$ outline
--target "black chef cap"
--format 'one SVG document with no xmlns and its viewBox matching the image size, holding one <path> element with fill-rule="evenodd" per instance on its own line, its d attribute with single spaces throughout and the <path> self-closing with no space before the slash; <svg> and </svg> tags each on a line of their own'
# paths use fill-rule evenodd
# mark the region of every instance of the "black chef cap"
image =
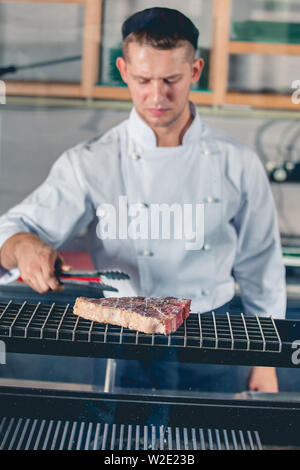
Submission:
<svg viewBox="0 0 300 470">
<path fill-rule="evenodd" d="M 157 35 L 175 37 L 188 40 L 197 51 L 197 45 L 199 34 L 198 30 L 190 19 L 180 12 L 174 9 L 158 7 L 154 7 L 147 9 L 138 12 L 129 17 L 123 24 L 122 31 L 123 40 L 130 34 L 133 32 L 144 32 L 153 33 Z"/>
</svg>

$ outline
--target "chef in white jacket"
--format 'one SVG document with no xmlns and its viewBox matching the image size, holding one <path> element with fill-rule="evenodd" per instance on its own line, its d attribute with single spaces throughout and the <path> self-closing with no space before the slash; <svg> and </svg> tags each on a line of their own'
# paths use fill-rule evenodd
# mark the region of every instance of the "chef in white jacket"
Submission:
<svg viewBox="0 0 300 470">
<path fill-rule="evenodd" d="M 192 311 L 206 312 L 222 306 L 233 298 L 235 281 L 239 284 L 245 313 L 284 318 L 286 306 L 285 275 L 274 203 L 265 171 L 256 154 L 243 144 L 204 123 L 188 98 L 190 86 L 199 80 L 204 64 L 201 58 L 194 58 L 199 32 L 190 20 L 176 10 L 154 7 L 132 15 L 123 25 L 123 57 L 117 58 L 117 66 L 124 81 L 128 85 L 134 106 L 128 119 L 102 136 L 80 144 L 67 151 L 56 161 L 44 183 L 22 202 L 0 218 L 0 268 L 3 279 L 12 279 L 20 273 L 29 286 L 41 293 L 62 288 L 55 277 L 54 266 L 58 259 L 63 270 L 67 268 L 57 251 L 62 244 L 86 227 L 89 235 L 88 248 L 96 269 L 118 268 L 130 274 L 131 282 L 127 295 L 172 296 L 192 298 Z M 275 369 L 253 367 L 249 379 L 249 389 L 276 392 L 278 387 Z"/>
</svg>

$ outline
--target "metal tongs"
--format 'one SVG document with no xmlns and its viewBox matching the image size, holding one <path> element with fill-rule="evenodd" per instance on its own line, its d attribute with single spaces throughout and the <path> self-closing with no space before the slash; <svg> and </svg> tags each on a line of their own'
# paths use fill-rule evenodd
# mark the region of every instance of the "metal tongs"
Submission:
<svg viewBox="0 0 300 470">
<path fill-rule="evenodd" d="M 104 271 L 77 271 L 65 272 L 60 269 L 59 265 L 56 265 L 55 272 L 58 279 L 61 284 L 70 285 L 79 285 L 87 287 L 95 287 L 103 291 L 107 291 L 118 292 L 118 289 L 103 282 L 102 277 L 113 280 L 126 280 L 131 279 L 129 275 L 120 271 L 114 271 L 110 270 Z M 23 282 L 23 279 L 19 276 L 18 280 Z"/>
<path fill-rule="evenodd" d="M 120 271 L 113 271 L 109 270 L 105 271 L 80 271 L 64 272 L 57 268 L 56 269 L 56 273 L 57 277 L 62 284 L 73 285 L 81 285 L 85 286 L 96 287 L 102 290 L 110 291 L 114 292 L 118 292 L 118 289 L 109 285 L 105 284 L 102 280 L 103 277 L 113 280 L 126 280 L 131 279 L 129 275 Z"/>
</svg>

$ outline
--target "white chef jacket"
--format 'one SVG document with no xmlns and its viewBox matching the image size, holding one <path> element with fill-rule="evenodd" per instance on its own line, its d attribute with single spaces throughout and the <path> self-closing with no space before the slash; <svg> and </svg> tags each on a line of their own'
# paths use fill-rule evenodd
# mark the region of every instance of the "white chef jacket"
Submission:
<svg viewBox="0 0 300 470">
<path fill-rule="evenodd" d="M 271 315 L 276 318 L 285 317 L 286 303 L 285 272 L 282 258 L 275 206 L 265 171 L 257 155 L 242 143 L 203 122 L 192 103 L 193 122 L 184 135 L 182 145 L 175 147 L 158 147 L 155 135 L 133 108 L 129 118 L 100 137 L 82 143 L 66 151 L 54 164 L 45 182 L 23 201 L 0 218 L 0 247 L 11 236 L 20 232 L 33 232 L 56 249 L 88 225 L 88 249 L 96 269 L 118 268 L 130 274 L 130 289 L 126 293 L 147 296 L 174 296 L 192 299 L 192 311 L 205 312 L 223 305 L 233 298 L 235 279 L 239 285 L 246 314 Z M 129 205 L 139 203 L 147 213 L 151 204 L 175 204 L 204 205 L 204 242 L 198 250 L 186 250 L 186 240 L 123 237 L 124 239 L 99 238 L 99 220 L 105 215 L 104 204 L 119 207 L 120 196 L 126 196 Z M 2 268 L 2 275 L 11 275 Z"/>
</svg>

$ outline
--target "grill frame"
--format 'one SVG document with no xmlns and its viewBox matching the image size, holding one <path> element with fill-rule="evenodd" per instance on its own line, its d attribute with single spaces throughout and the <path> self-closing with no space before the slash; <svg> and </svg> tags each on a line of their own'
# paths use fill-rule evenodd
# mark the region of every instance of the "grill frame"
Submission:
<svg viewBox="0 0 300 470">
<path fill-rule="evenodd" d="M 0 335 L 8 338 L 19 336 L 25 338 L 76 340 L 88 342 L 107 343 L 146 345 L 186 347 L 200 349 L 204 347 L 215 349 L 234 349 L 254 352 L 267 351 L 280 353 L 282 349 L 281 341 L 273 318 L 261 318 L 257 316 L 247 316 L 243 314 L 231 316 L 228 312 L 224 315 L 206 314 L 192 313 L 179 329 L 171 335 L 152 335 L 141 333 L 113 325 L 106 325 L 81 318 L 73 315 L 70 303 L 63 307 L 52 304 L 48 306 L 43 305 L 39 302 L 35 305 L 24 301 L 21 305 L 10 301 L 6 304 L 0 303 Z M 44 315 L 43 321 L 38 317 Z M 196 330 L 199 323 L 199 332 Z M 75 325 L 70 328 L 70 323 Z"/>
<path fill-rule="evenodd" d="M 71 421 L 5 417 L 0 420 L 0 450 L 87 450 L 116 451 L 133 450 L 155 451 L 159 450 L 168 451 L 233 450 L 262 450 L 261 440 L 258 431 L 226 429 L 210 429 L 196 428 L 147 425 L 120 425 L 88 421 Z"/>
<path fill-rule="evenodd" d="M 252 448 L 257 437 L 264 446 L 299 446 L 300 424 L 300 403 L 273 402 L 265 400 L 235 400 L 230 399 L 133 396 L 110 394 L 100 394 L 0 387 L 0 428 L 4 414 L 8 419 L 5 434 L 0 434 L 0 447 L 7 434 L 4 448 L 11 446 L 24 434 L 20 448 L 40 431 L 45 443 L 55 447 L 55 435 L 58 440 L 66 422 L 70 423 L 69 431 L 79 438 L 72 448 L 81 448 L 79 441 L 84 442 L 88 430 L 93 433 L 101 423 L 103 432 L 99 446 L 103 448 L 102 441 L 111 439 L 114 431 L 116 439 L 123 424 L 123 436 L 135 436 L 145 425 L 150 436 L 154 425 L 159 450 L 164 436 L 168 441 L 168 434 L 161 433 L 161 426 L 172 428 L 175 441 L 179 443 L 180 450 L 194 450 L 195 435 L 199 436 L 196 445 L 205 448 L 226 448 L 226 436 L 232 436 L 230 448 L 243 449 L 247 441 Z M 173 339 L 181 335 L 148 335 L 148 344 L 140 343 L 143 334 L 130 332 L 131 343 L 126 342 L 126 329 L 117 327 L 119 333 L 112 334 L 110 325 L 102 327 L 102 342 L 93 341 L 93 323 L 84 319 L 89 328 L 85 331 L 88 341 L 78 338 L 78 328 L 83 320 L 73 315 L 72 320 L 73 328 L 63 329 L 68 319 L 68 305 L 58 305 L 61 315 L 53 328 L 47 328 L 57 305 L 37 303 L 30 306 L 25 324 L 19 328 L 22 317 L 29 303 L 18 299 L 19 307 L 3 330 L 2 322 L 12 303 L 5 301 L 6 307 L 2 308 L 0 299 L 0 340 L 4 341 L 8 352 L 130 359 L 142 359 L 146 356 L 155 359 L 185 362 L 252 365 L 273 365 L 277 367 L 300 367 L 291 361 L 293 341 L 300 338 L 300 321 L 277 320 L 271 319 L 277 339 L 278 350 L 267 350 L 271 341 L 264 326 L 265 321 L 253 316 L 250 323 L 256 321 L 263 340 L 257 349 L 249 347 L 256 343 L 250 329 L 242 339 L 246 349 L 239 349 L 234 329 L 234 322 L 229 321 L 224 349 L 224 337 L 218 333 L 218 321 L 231 319 L 229 312 L 224 316 L 210 314 L 206 317 L 192 314 L 190 318 L 199 324 L 199 331 L 203 331 L 206 319 L 215 333 L 213 339 L 208 335 L 197 338 L 198 346 L 191 344 L 191 337 L 185 334 L 181 339 L 182 344 L 173 344 Z M 41 318 L 41 334 L 31 337 L 40 306 L 48 311 Z M 241 315 L 238 321 L 247 324 L 249 317 Z M 189 332 L 189 325 L 187 321 L 182 327 L 184 332 Z M 46 330 L 50 337 L 43 337 Z M 222 432 L 225 428 L 225 434 L 222 442 Z M 233 319 L 239 318 L 234 314 Z"/>
<path fill-rule="evenodd" d="M 243 441 L 248 444 L 258 436 L 262 446 L 290 446 L 300 447 L 300 402 L 287 403 L 282 401 L 227 399 L 163 396 L 126 395 L 79 392 L 0 387 L 0 428 L 6 416 L 6 425 L 0 433 L 0 446 L 8 447 L 14 437 L 20 439 L 21 433 L 24 432 L 21 448 L 25 447 L 29 437 L 34 438 L 40 433 L 43 444 L 47 438 L 51 448 L 56 432 L 57 446 L 63 434 L 65 423 L 69 422 L 67 438 L 70 444 L 72 431 L 75 439 L 80 438 L 82 445 L 74 443 L 72 447 L 82 450 L 90 425 L 90 433 L 98 430 L 102 438 L 97 441 L 102 450 L 109 450 L 103 444 L 104 439 L 110 442 L 114 431 L 116 441 L 123 425 L 122 435 L 125 442 L 131 432 L 132 448 L 136 444 L 135 439 L 138 429 L 141 437 L 145 425 L 148 431 L 148 443 L 152 439 L 150 435 L 155 427 L 156 441 L 156 450 L 160 450 L 162 440 L 168 439 L 168 428 L 172 428 L 173 438 L 173 451 L 178 447 L 182 450 L 194 450 L 193 433 L 197 433 L 197 450 L 222 447 L 226 449 L 226 443 L 221 437 L 224 429 L 231 443 L 227 447 L 243 449 Z M 234 446 L 234 436 L 238 445 Z M 16 425 L 21 421 L 18 431 Z M 43 430 L 40 428 L 44 420 Z M 11 420 L 15 417 L 15 424 Z M 164 443 L 165 448 L 169 444 Z M 201 433 L 203 440 L 201 444 Z"/>
<path fill-rule="evenodd" d="M 72 313 L 73 304 L 59 305 L 54 303 L 47 305 L 41 303 L 15 302 L 0 299 L 0 339 L 5 342 L 7 352 L 16 352 L 42 354 L 120 359 L 142 359 L 146 355 L 154 360 L 205 363 L 296 367 L 300 365 L 292 363 L 292 341 L 300 337 L 300 320 L 275 320 L 271 317 L 262 317 L 239 314 L 216 315 L 212 312 L 207 314 L 199 314 L 191 313 L 189 317 L 177 331 L 170 335 L 148 335 L 112 325 L 105 325 L 80 318 Z"/>
</svg>

